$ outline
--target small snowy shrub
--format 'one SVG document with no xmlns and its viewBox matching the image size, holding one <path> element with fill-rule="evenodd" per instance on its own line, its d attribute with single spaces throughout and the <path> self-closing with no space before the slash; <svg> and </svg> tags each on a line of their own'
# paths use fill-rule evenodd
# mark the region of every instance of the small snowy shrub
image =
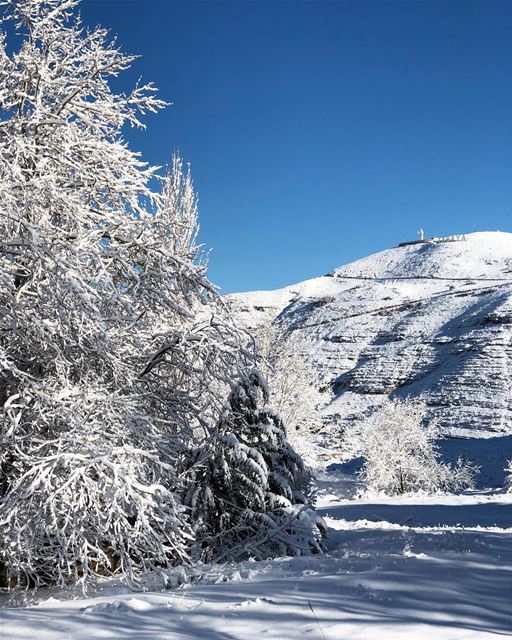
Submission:
<svg viewBox="0 0 512 640">
<path fill-rule="evenodd" d="M 425 404 L 421 401 L 408 399 L 390 401 L 374 416 L 367 428 L 363 447 L 365 460 L 360 476 L 368 488 L 391 495 L 412 492 L 420 490 L 429 492 L 446 491 L 457 491 L 473 487 L 476 467 L 459 459 L 454 467 L 439 461 L 440 454 L 436 445 L 438 429 L 434 421 L 424 424 Z"/>
<path fill-rule="evenodd" d="M 275 411 L 260 405 L 268 400 L 268 391 L 264 380 L 258 371 L 251 371 L 234 386 L 218 424 L 218 428 L 206 446 L 197 451 L 191 470 L 195 476 L 185 500 L 192 510 L 192 521 L 196 523 L 196 534 L 203 547 L 203 559 L 210 561 L 235 560 L 246 558 L 264 559 L 275 555 L 293 555 L 320 551 L 324 527 L 323 521 L 314 513 L 307 496 L 310 479 L 300 458 L 286 441 L 286 432 L 280 417 Z"/>
</svg>

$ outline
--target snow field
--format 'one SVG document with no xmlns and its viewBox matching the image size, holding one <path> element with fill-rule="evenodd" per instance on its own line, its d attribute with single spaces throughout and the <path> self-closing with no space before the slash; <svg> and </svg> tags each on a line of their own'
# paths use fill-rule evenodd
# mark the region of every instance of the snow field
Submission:
<svg viewBox="0 0 512 640">
<path fill-rule="evenodd" d="M 385 497 L 368 496 L 350 500 L 344 497 L 354 481 L 335 468 L 319 477 L 319 510 L 330 527 L 326 554 L 299 558 L 282 558 L 266 562 L 246 562 L 195 569 L 196 578 L 189 583 L 169 590 L 135 593 L 107 581 L 88 596 L 42 592 L 19 608 L 4 598 L 0 616 L 0 639 L 5 640 L 67 640 L 111 639 L 152 640 L 249 640 L 265 638 L 276 640 L 472 640 L 512 636 L 510 597 L 512 590 L 512 495 L 478 491 L 461 495 Z M 183 571 L 176 571 L 177 582 Z"/>
</svg>

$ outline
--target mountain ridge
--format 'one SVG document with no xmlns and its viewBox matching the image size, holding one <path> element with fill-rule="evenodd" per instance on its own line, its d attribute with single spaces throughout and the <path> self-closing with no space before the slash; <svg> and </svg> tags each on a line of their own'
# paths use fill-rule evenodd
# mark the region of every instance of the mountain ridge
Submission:
<svg viewBox="0 0 512 640">
<path fill-rule="evenodd" d="M 325 420 L 330 422 L 330 439 L 351 438 L 360 431 L 368 415 L 382 404 L 387 397 L 425 396 L 430 416 L 438 420 L 444 435 L 459 437 L 492 437 L 512 434 L 512 232 L 480 232 L 469 234 L 461 241 L 429 241 L 388 249 L 334 269 L 331 273 L 277 290 L 231 294 L 228 298 L 238 320 L 251 330 L 267 322 L 274 325 L 285 339 L 293 333 L 299 340 L 304 355 L 317 369 L 322 385 L 332 390 L 334 396 L 324 409 Z"/>
</svg>

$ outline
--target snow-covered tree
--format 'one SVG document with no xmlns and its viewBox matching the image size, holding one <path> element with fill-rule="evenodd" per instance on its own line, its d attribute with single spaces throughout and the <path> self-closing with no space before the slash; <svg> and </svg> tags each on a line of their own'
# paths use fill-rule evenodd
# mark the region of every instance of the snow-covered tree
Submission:
<svg viewBox="0 0 512 640">
<path fill-rule="evenodd" d="M 300 487 L 306 482 L 301 460 L 286 443 L 283 425 L 275 412 L 257 406 L 257 394 L 267 395 L 259 374 L 243 375 L 256 361 L 244 335 L 234 327 L 222 299 L 208 280 L 203 249 L 197 242 L 197 201 L 190 174 L 177 156 L 162 179 L 131 150 L 121 136 L 125 125 L 141 127 L 143 114 L 163 107 L 151 84 L 138 86 L 129 93 L 115 93 L 110 81 L 129 67 L 135 58 L 124 54 L 103 28 L 85 29 L 75 11 L 79 0 L 8 0 L 2 3 L 5 35 L 0 38 L 0 304 L 0 402 L 3 409 L 0 419 L 0 583 L 31 585 L 87 581 L 91 576 L 118 574 L 135 584 L 141 573 L 190 560 L 198 533 L 202 542 L 223 538 L 224 558 L 243 554 L 257 556 L 319 549 L 319 529 Z M 217 500 L 215 522 L 208 502 L 211 491 Z M 161 191 L 152 191 L 153 178 L 161 180 Z M 241 480 L 235 488 L 230 485 L 230 477 Z M 250 497 L 247 487 L 260 488 Z M 185 494 L 192 510 L 182 503 Z"/>
<path fill-rule="evenodd" d="M 268 398 L 268 389 L 260 371 L 253 370 L 241 378 L 233 388 L 219 421 L 217 429 L 205 447 L 197 451 L 191 470 L 194 479 L 186 499 L 191 508 L 198 538 L 202 544 L 204 560 L 240 559 L 249 557 L 262 559 L 275 555 L 292 555 L 320 551 L 324 527 L 323 521 L 314 513 L 308 500 L 310 478 L 300 458 L 287 442 L 284 424 L 276 412 L 264 406 Z"/>
<path fill-rule="evenodd" d="M 453 467 L 440 461 L 440 453 L 436 444 L 439 434 L 435 421 L 425 422 L 426 405 L 422 400 L 404 399 L 396 399 L 388 402 L 371 420 L 364 434 L 363 453 L 365 460 L 361 473 L 361 477 L 368 488 L 391 495 L 421 490 L 429 492 L 446 491 L 455 491 L 473 487 L 473 481 L 477 468 L 461 459 Z"/>
<path fill-rule="evenodd" d="M 200 246 L 196 246 L 197 206 L 190 176 L 175 157 L 158 194 L 151 190 L 148 181 L 156 175 L 122 139 L 123 126 L 143 127 L 141 116 L 164 106 L 151 85 L 138 85 L 130 93 L 116 93 L 109 82 L 130 66 L 135 58 L 123 54 L 104 28 L 85 29 L 75 11 L 79 0 L 8 0 L 3 3 L 3 28 L 10 33 L 0 40 L 0 361 L 0 402 L 3 410 L 0 422 L 0 571 L 5 583 L 37 584 L 85 580 L 91 575 L 117 573 L 133 581 L 143 571 L 187 560 L 192 533 L 188 517 L 178 497 L 184 489 L 175 469 L 200 433 L 210 433 L 218 418 L 229 383 L 248 359 L 208 277 Z"/>
<path fill-rule="evenodd" d="M 269 384 L 271 405 L 279 413 L 287 427 L 289 439 L 296 451 L 306 460 L 314 464 L 315 460 L 312 443 L 315 434 L 321 430 L 323 425 L 320 410 L 321 406 L 327 403 L 328 397 L 319 391 L 320 384 L 317 372 L 304 355 L 302 342 L 292 335 L 283 336 L 277 325 L 266 323 L 257 329 L 255 333 L 261 359 L 261 368 Z"/>
</svg>

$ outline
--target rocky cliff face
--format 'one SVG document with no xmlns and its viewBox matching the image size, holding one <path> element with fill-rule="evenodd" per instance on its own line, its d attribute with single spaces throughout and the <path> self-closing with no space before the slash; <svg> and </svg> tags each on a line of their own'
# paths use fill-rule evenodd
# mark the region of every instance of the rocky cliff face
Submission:
<svg viewBox="0 0 512 640">
<path fill-rule="evenodd" d="M 464 437 L 489 437 L 512 434 L 512 233 L 470 233 L 465 240 L 449 242 L 428 242 L 390 249 L 339 268 L 327 275 L 276 291 L 243 293 L 230 296 L 235 313 L 241 322 L 252 329 L 265 321 L 277 324 L 284 336 L 299 335 L 304 351 L 318 369 L 323 385 L 332 390 L 333 398 L 325 408 L 326 421 L 330 423 L 329 438 L 337 441 L 348 433 L 357 433 L 367 416 L 389 396 L 425 396 L 432 416 L 439 419 L 445 435 Z"/>
</svg>

